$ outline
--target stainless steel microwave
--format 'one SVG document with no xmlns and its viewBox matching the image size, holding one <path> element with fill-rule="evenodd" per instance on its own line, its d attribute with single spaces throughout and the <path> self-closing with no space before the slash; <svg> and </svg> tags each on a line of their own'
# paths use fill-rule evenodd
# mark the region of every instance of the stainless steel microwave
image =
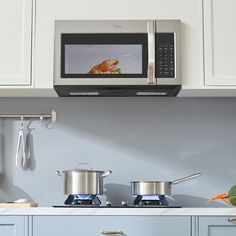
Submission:
<svg viewBox="0 0 236 236">
<path fill-rule="evenodd" d="M 176 96 L 181 88 L 181 61 L 180 38 L 180 20 L 100 20 L 96 21 L 92 20 L 64 20 L 60 21 L 55 21 L 55 37 L 54 60 L 54 87 L 59 96 Z"/>
</svg>

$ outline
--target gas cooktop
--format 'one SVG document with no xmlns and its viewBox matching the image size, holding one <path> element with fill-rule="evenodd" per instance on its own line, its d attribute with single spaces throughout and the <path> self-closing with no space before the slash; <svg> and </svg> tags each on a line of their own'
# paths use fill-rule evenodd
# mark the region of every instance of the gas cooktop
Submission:
<svg viewBox="0 0 236 236">
<path fill-rule="evenodd" d="M 170 205 L 166 206 L 162 205 L 131 205 L 121 206 L 123 205 L 115 206 L 99 205 L 55 205 L 54 208 L 182 208 L 182 206 L 178 206 Z"/>
<path fill-rule="evenodd" d="M 55 208 L 182 208 L 182 206 L 173 206 L 167 205 L 169 206 L 153 205 L 148 205 L 144 206 L 138 205 L 120 206 L 122 205 L 118 206 L 114 206 L 98 205 L 100 206 L 94 205 L 60 205 L 62 206 L 58 205 L 52 206 Z"/>
<path fill-rule="evenodd" d="M 138 195 L 135 199 L 133 203 L 134 204 L 129 205 L 127 201 L 123 201 L 122 200 L 121 205 L 112 205 L 112 202 L 108 201 L 105 202 L 105 204 L 101 204 L 101 202 L 97 196 L 95 195 L 69 195 L 66 200 L 65 199 L 64 205 L 55 205 L 52 207 L 63 208 L 181 208 L 181 206 L 171 205 L 169 205 L 164 195 L 158 195 L 146 196 Z"/>
</svg>

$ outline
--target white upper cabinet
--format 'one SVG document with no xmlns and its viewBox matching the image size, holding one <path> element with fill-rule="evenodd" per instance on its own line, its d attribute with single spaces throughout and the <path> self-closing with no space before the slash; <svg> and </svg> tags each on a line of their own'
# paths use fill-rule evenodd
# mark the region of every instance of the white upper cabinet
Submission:
<svg viewBox="0 0 236 236">
<path fill-rule="evenodd" d="M 31 84 L 31 38 L 32 28 L 31 30 L 32 22 L 32 0 L 0 0 L 0 30 L 1 34 L 0 41 L 0 86 L 26 86 Z"/>
<path fill-rule="evenodd" d="M 222 86 L 231 86 L 236 85 L 236 29 L 236 0 L 203 0 L 204 20 L 204 46 L 205 68 L 205 85 Z"/>
<path fill-rule="evenodd" d="M 114 6 L 111 5 L 111 1 L 107 0 L 102 1 L 94 0 L 81 1 L 75 0 L 36 0 L 36 13 L 35 44 L 33 62 L 34 67 L 33 76 L 35 84 L 35 88 L 53 88 L 54 64 L 54 28 L 55 20 L 113 20 L 156 19 L 181 19 L 181 42 L 182 74 L 183 87 L 198 87 L 203 83 L 202 34 L 202 0 L 150 0 L 137 2 L 136 0 L 121 0 Z"/>
<path fill-rule="evenodd" d="M 179 96 L 236 96 L 236 27 L 236 0 L 151 0 L 141 1 L 137 4 L 137 0 L 120 0 L 116 6 L 112 7 L 109 0 L 100 1 L 94 0 L 81 1 L 73 0 L 0 0 L 0 28 L 1 32 L 0 43 L 0 96 L 57 96 L 53 88 L 54 66 L 54 28 L 55 20 L 94 20 L 131 19 L 181 19 L 181 50 L 182 72 L 182 90 Z"/>
</svg>

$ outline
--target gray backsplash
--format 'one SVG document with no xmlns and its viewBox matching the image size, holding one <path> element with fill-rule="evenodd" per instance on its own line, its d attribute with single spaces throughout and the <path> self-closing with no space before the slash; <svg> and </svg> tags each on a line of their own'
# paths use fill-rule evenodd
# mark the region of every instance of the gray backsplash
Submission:
<svg viewBox="0 0 236 236">
<path fill-rule="evenodd" d="M 0 121 L 1 146 L 0 171 L 0 194 L 2 201 L 10 201 L 19 198 L 25 198 L 38 202 L 40 206 L 47 206 L 63 204 L 66 196 L 63 195 L 63 179 L 54 174 L 54 170 L 67 170 L 75 168 L 79 163 L 88 162 L 92 168 L 99 170 L 113 170 L 112 175 L 104 180 L 105 188 L 105 193 L 101 200 L 109 199 L 115 204 L 120 204 L 121 200 L 128 200 L 132 202 L 134 198 L 130 196 L 130 181 L 137 180 L 172 180 L 201 171 L 205 174 L 200 178 L 173 186 L 172 191 L 172 197 L 176 200 L 175 204 L 186 206 L 198 206 L 209 207 L 218 205 L 209 204 L 206 200 L 216 193 L 227 192 L 230 186 L 236 183 L 236 98 L 231 98 L 31 98 L 0 98 L 0 113 L 48 113 L 52 109 L 56 109 L 58 116 L 58 120 L 53 130 L 48 130 L 37 121 L 33 121 L 34 148 L 36 165 L 34 171 L 24 171 L 20 168 L 15 166 L 15 158 L 17 138 L 19 129 L 19 121 L 5 120 Z"/>
</svg>

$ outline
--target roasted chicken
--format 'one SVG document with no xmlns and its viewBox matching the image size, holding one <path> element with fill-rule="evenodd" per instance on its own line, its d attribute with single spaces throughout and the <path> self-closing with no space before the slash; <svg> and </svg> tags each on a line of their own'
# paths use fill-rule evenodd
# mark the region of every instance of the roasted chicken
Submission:
<svg viewBox="0 0 236 236">
<path fill-rule="evenodd" d="M 121 74 L 121 72 L 120 68 L 117 68 L 118 63 L 119 65 L 119 60 L 117 59 L 113 59 L 115 60 L 105 60 L 101 63 L 95 66 L 90 69 L 89 74 Z"/>
</svg>

